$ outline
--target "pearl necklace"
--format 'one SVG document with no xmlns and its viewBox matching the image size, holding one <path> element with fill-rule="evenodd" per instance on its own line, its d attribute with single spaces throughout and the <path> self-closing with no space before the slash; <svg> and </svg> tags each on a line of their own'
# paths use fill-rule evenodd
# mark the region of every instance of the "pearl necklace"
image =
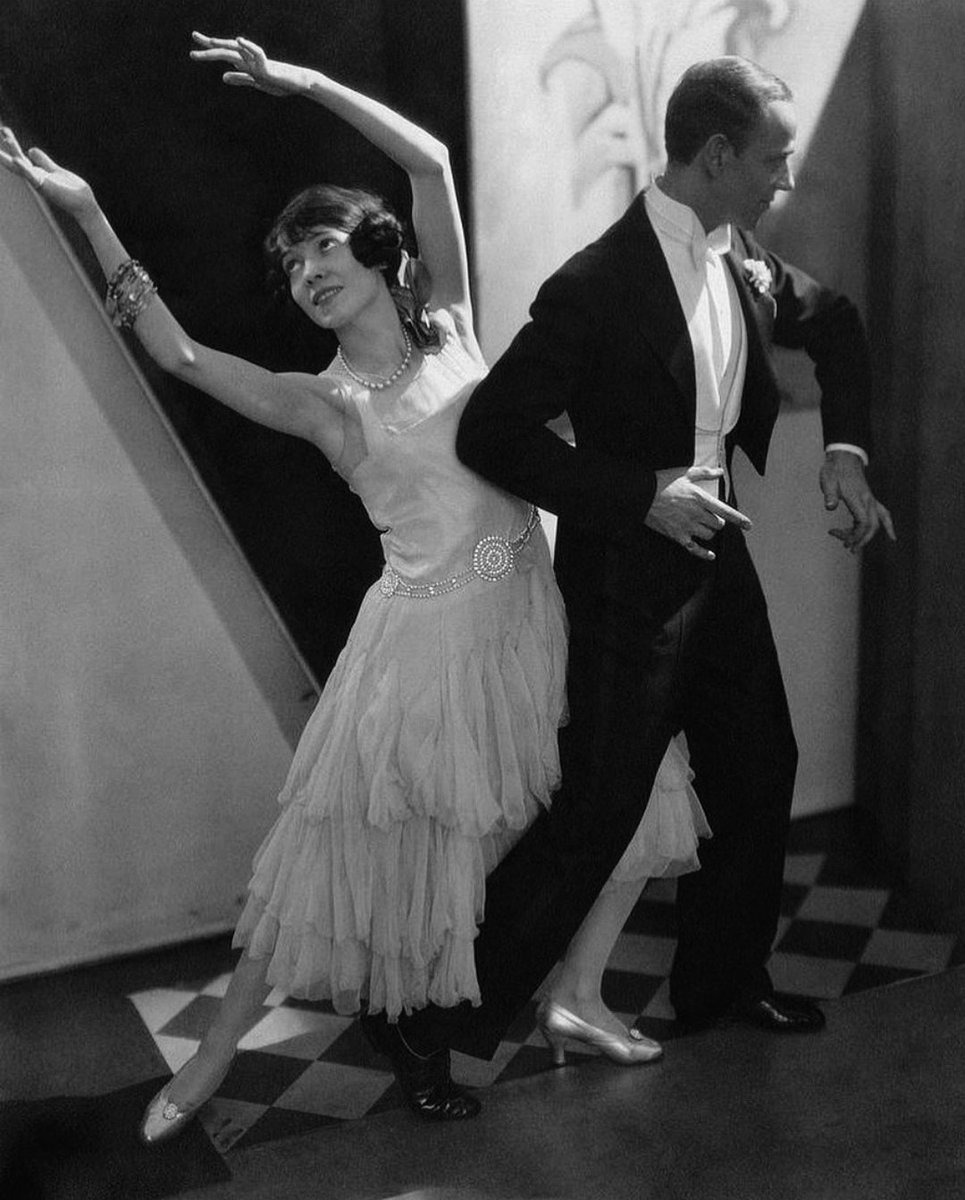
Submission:
<svg viewBox="0 0 965 1200">
<path fill-rule="evenodd" d="M 382 390 L 388 387 L 401 377 L 408 367 L 412 356 L 412 345 L 410 337 L 405 327 L 401 326 L 405 347 L 404 355 L 400 364 L 388 377 L 375 381 L 364 377 L 356 372 L 345 357 L 340 345 L 336 351 L 336 355 L 340 363 L 348 375 L 355 381 L 372 390 Z"/>
</svg>

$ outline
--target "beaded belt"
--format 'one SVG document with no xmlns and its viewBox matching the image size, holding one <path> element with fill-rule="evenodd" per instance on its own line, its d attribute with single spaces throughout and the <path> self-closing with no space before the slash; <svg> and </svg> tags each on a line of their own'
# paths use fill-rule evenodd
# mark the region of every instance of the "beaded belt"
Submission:
<svg viewBox="0 0 965 1200">
<path fill-rule="evenodd" d="M 488 535 L 477 542 L 472 552 L 469 570 L 442 580 L 421 584 L 410 584 L 387 564 L 384 568 L 378 587 L 384 597 L 399 596 L 418 599 L 429 599 L 451 592 L 478 578 L 493 582 L 503 579 L 514 571 L 517 553 L 527 544 L 540 521 L 539 512 L 532 506 L 526 527 L 511 541 L 497 535 Z"/>
</svg>

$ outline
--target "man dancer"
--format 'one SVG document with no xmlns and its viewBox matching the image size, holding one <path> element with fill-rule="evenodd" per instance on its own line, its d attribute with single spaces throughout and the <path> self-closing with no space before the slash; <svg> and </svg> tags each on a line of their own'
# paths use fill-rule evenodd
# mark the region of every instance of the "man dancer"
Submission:
<svg viewBox="0 0 965 1200">
<path fill-rule="evenodd" d="M 804 350 L 815 363 L 826 449 L 819 479 L 828 511 L 844 503 L 852 524 L 830 531 L 852 552 L 866 545 L 882 526 L 893 539 L 892 519 L 865 482 L 869 432 L 870 371 L 865 337 L 855 306 L 761 248 L 750 233 L 779 191 L 791 190 L 795 124 L 790 91 L 781 80 L 744 59 L 728 57 L 697 64 L 685 73 L 669 100 L 665 126 L 668 167 L 599 239 L 565 263 L 538 291 L 529 321 L 469 400 L 456 448 L 468 466 L 505 488 L 559 515 L 555 566 L 570 618 L 569 725 L 560 732 L 564 782 L 551 811 L 540 818 L 488 879 L 486 920 L 475 947 L 483 1005 L 417 1012 L 385 1044 L 398 1068 L 402 1060 L 445 1092 L 447 1055 L 429 1053 L 442 1045 L 490 1058 L 509 1024 L 566 947 L 635 830 L 670 736 L 685 731 L 698 793 L 715 835 L 701 847 L 702 869 L 678 880 L 678 944 L 671 975 L 671 998 L 679 1022 L 693 1028 L 739 1019 L 775 1032 L 817 1031 L 825 1022 L 817 1005 L 775 996 L 766 966 L 778 922 L 784 857 L 797 753 L 764 599 L 745 544 L 748 519 L 731 503 L 729 464 L 736 445 L 762 474 L 780 397 L 767 349 L 771 343 Z M 545 423 L 568 412 L 576 446 L 557 437 Z"/>
</svg>

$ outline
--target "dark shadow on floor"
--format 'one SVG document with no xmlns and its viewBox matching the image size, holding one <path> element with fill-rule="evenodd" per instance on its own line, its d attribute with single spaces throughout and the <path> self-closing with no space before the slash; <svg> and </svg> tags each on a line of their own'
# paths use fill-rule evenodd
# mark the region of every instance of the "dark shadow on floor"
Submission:
<svg viewBox="0 0 965 1200">
<path fill-rule="evenodd" d="M 11 1200 L 158 1200 L 231 1179 L 231 1172 L 199 1126 L 190 1126 L 173 1142 L 161 1148 L 145 1146 L 138 1138 L 138 1125 L 145 1106 L 164 1080 L 150 1079 L 119 1091 L 93 1096 L 60 1096 L 0 1106 L 0 1195 Z"/>
</svg>

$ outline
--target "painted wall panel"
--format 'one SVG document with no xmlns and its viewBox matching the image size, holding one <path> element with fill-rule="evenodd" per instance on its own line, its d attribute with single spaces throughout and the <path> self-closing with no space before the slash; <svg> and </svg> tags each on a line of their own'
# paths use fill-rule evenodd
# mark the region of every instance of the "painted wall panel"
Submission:
<svg viewBox="0 0 965 1200">
<path fill-rule="evenodd" d="M 711 4 L 691 0 L 489 0 L 484 4 L 466 3 L 469 71 L 474 257 L 481 342 L 490 361 L 500 354 L 522 323 L 539 284 L 558 265 L 612 222 L 663 165 L 663 114 L 672 85 L 690 62 L 725 53 L 742 53 L 783 76 L 794 90 L 799 124 L 795 165 L 802 178 L 798 191 L 775 208 L 760 230 L 763 240 L 832 285 L 843 284 L 859 302 L 863 293 L 866 242 L 843 235 L 862 220 L 868 149 L 859 139 L 868 117 L 867 82 L 847 56 L 864 0 L 740 0 Z M 767 594 L 802 753 L 794 811 L 796 816 L 852 803 L 859 577 L 854 564 L 829 537 L 816 482 L 823 452 L 810 370 L 788 360 L 782 364 L 790 401 L 779 423 L 766 482 L 741 472 L 740 493 L 758 524 L 750 543 Z M 828 133 L 828 102 L 843 86 L 859 105 L 833 109 Z M 859 143 L 850 159 L 830 149 Z"/>
<path fill-rule="evenodd" d="M 30 189 L 4 173 L 0 177 L 0 775 L 0 976 L 13 976 L 224 929 L 234 921 L 252 855 L 270 821 L 292 748 L 312 703 L 314 683 L 170 432 L 96 296 Z"/>
</svg>

